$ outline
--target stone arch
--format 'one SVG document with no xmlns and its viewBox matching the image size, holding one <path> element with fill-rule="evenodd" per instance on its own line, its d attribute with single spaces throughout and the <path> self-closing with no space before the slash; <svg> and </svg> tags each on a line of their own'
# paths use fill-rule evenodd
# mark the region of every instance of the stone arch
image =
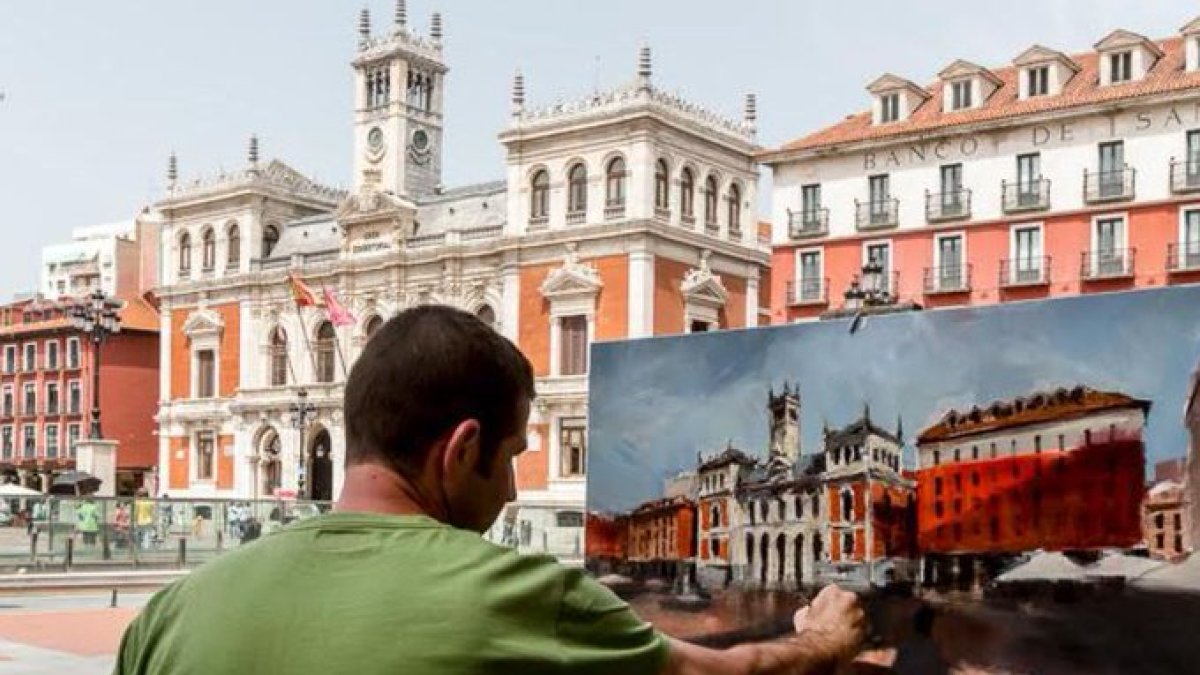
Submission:
<svg viewBox="0 0 1200 675">
<path fill-rule="evenodd" d="M 762 586 L 767 585 L 769 571 L 770 549 L 770 541 L 769 534 L 763 531 L 760 541 L 760 549 L 761 559 L 759 579 Z"/>
<path fill-rule="evenodd" d="M 272 497 L 278 489 L 282 487 L 283 462 L 282 439 L 277 430 L 272 426 L 266 426 L 257 433 L 254 444 L 255 454 L 258 460 L 258 469 L 256 479 L 256 495 L 263 497 Z"/>
<path fill-rule="evenodd" d="M 316 425 L 310 432 L 308 444 L 306 451 L 308 472 L 306 476 L 306 489 L 308 498 L 319 501 L 331 501 L 333 497 L 333 476 L 332 437 L 329 432 L 324 426 Z"/>
<path fill-rule="evenodd" d="M 785 579 L 785 575 L 787 566 L 787 539 L 785 534 L 779 533 L 776 538 L 777 580 L 782 583 Z"/>
</svg>

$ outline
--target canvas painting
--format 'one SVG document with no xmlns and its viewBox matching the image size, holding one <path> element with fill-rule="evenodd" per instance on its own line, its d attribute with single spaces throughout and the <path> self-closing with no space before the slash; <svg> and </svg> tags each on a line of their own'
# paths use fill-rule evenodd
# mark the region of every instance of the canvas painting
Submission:
<svg viewBox="0 0 1200 675">
<path fill-rule="evenodd" d="M 1195 545 L 1197 480 L 1186 480 L 1200 422 L 1194 373 L 1200 363 L 1200 285 L 989 307 L 932 311 L 598 344 L 592 349 L 586 538 L 587 568 L 663 632 L 716 647 L 789 631 L 791 613 L 819 588 L 832 582 L 864 594 L 873 623 L 860 662 L 886 671 L 909 642 L 926 638 L 959 673 L 1193 673 L 1200 646 L 1186 627 L 1200 625 L 1200 554 L 1189 554 Z"/>
</svg>

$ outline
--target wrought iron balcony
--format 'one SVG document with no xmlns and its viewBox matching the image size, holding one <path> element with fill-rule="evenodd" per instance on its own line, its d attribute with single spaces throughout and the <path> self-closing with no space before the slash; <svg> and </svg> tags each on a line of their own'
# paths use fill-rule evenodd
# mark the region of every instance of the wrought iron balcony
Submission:
<svg viewBox="0 0 1200 675">
<path fill-rule="evenodd" d="M 1116 279 L 1132 277 L 1134 273 L 1134 262 L 1136 249 L 1109 249 L 1083 252 L 1081 256 L 1081 263 L 1080 278 L 1086 280 Z"/>
<path fill-rule="evenodd" d="M 1084 170 L 1084 202 L 1089 203 L 1100 203 L 1129 200 L 1135 196 L 1136 171 L 1132 166 L 1120 169 L 1093 172 Z"/>
<path fill-rule="evenodd" d="M 1200 271 L 1200 242 L 1168 243 L 1167 268 L 1169 272 L 1179 272 Z"/>
<path fill-rule="evenodd" d="M 931 223 L 951 221 L 970 218 L 971 212 L 971 191 L 967 189 L 960 189 L 952 191 L 937 193 L 926 192 L 925 205 L 926 220 Z"/>
<path fill-rule="evenodd" d="M 1051 198 L 1051 181 L 1045 177 L 1032 180 L 1012 182 L 1002 181 L 1002 192 L 1003 210 L 1007 213 L 1016 213 L 1043 210 L 1050 208 Z"/>
<path fill-rule="evenodd" d="M 1001 260 L 999 286 L 1009 288 L 1027 286 L 1049 285 L 1051 277 L 1051 258 L 1047 256 L 1027 256 Z"/>
<path fill-rule="evenodd" d="M 680 223 L 682 227 L 689 229 L 693 229 L 695 225 L 696 220 L 695 216 L 691 214 L 684 213 L 681 214 Z"/>
<path fill-rule="evenodd" d="M 955 264 L 926 268 L 924 274 L 924 289 L 926 295 L 970 292 L 972 265 Z"/>
<path fill-rule="evenodd" d="M 886 199 L 863 202 L 856 201 L 856 225 L 858 230 L 874 230 L 894 228 L 898 225 L 899 198 Z"/>
<path fill-rule="evenodd" d="M 566 215 L 566 222 L 568 225 L 581 224 L 585 222 L 586 218 L 586 210 L 568 211 Z"/>
<path fill-rule="evenodd" d="M 798 211 L 788 210 L 788 219 L 789 237 L 793 239 L 802 239 L 828 235 L 829 208 L 809 208 Z"/>
<path fill-rule="evenodd" d="M 549 222 L 549 217 L 546 215 L 539 215 L 537 216 L 530 216 L 528 223 L 528 230 L 534 231 L 547 229 Z"/>
<path fill-rule="evenodd" d="M 1193 159 L 1186 161 L 1177 161 L 1172 159 L 1170 165 L 1171 190 L 1175 193 L 1181 193 L 1200 192 L 1200 159 Z"/>
<path fill-rule="evenodd" d="M 828 279 L 818 278 L 805 278 L 798 281 L 787 281 L 787 303 L 792 306 L 805 305 L 823 305 L 828 304 Z"/>
</svg>

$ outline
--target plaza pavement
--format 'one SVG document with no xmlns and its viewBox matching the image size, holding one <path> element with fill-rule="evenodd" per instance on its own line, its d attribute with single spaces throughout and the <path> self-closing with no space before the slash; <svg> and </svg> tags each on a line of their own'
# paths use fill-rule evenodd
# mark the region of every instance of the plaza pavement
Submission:
<svg viewBox="0 0 1200 675">
<path fill-rule="evenodd" d="M 118 608 L 109 608 L 110 597 L 107 593 L 102 595 L 45 595 L 0 597 L 0 675 L 45 675 L 69 673 L 73 675 L 106 675 L 111 672 L 122 632 L 150 596 L 143 593 L 118 596 Z"/>
</svg>

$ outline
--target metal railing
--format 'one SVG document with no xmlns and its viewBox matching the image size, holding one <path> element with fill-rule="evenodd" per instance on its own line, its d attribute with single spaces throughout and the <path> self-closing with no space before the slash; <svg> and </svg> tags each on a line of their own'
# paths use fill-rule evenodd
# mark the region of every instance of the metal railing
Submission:
<svg viewBox="0 0 1200 675">
<path fill-rule="evenodd" d="M 586 217 L 586 210 L 579 210 L 577 211 L 568 211 L 566 215 L 566 223 L 569 225 L 585 223 Z"/>
<path fill-rule="evenodd" d="M 1200 270 L 1200 242 L 1168 243 L 1167 267 L 1168 271 L 1176 272 Z"/>
<path fill-rule="evenodd" d="M 604 210 L 604 214 L 605 220 L 617 220 L 625 217 L 626 211 L 626 207 L 624 203 L 607 205 Z"/>
<path fill-rule="evenodd" d="M 812 305 L 828 303 L 828 278 L 805 278 L 798 281 L 787 281 L 787 301 L 789 305 Z"/>
<path fill-rule="evenodd" d="M 932 223 L 971 218 L 971 190 L 963 188 L 960 189 L 946 192 L 934 193 L 926 192 L 925 203 L 926 221 Z"/>
<path fill-rule="evenodd" d="M 1001 260 L 999 286 L 1004 287 L 1012 287 L 1044 285 L 1050 283 L 1051 265 L 1051 256 L 1028 256 Z"/>
<path fill-rule="evenodd" d="M 1136 173 L 1133 167 L 1104 171 L 1084 171 L 1084 200 L 1088 203 L 1098 203 L 1131 199 L 1135 196 Z"/>
<path fill-rule="evenodd" d="M 531 216 L 528 221 L 528 230 L 542 230 L 547 228 L 549 223 L 549 215 L 543 215 L 541 216 Z"/>
<path fill-rule="evenodd" d="M 1170 165 L 1171 190 L 1176 193 L 1184 193 L 1200 191 L 1200 159 L 1193 159 L 1185 161 L 1178 161 L 1172 158 Z"/>
<path fill-rule="evenodd" d="M 705 234 L 716 236 L 719 232 L 719 224 L 715 218 L 710 219 L 706 217 L 704 224 Z"/>
<path fill-rule="evenodd" d="M 1108 279 L 1129 277 L 1133 275 L 1136 249 L 1129 248 L 1086 251 L 1081 254 L 1081 261 L 1080 278 L 1086 280 Z"/>
<path fill-rule="evenodd" d="M 1039 179 L 1013 182 L 1001 181 L 1003 209 L 1007 213 L 1016 213 L 1028 211 L 1044 210 L 1050 208 L 1051 182 L 1048 178 L 1037 178 Z"/>
<path fill-rule="evenodd" d="M 823 207 L 803 209 L 799 211 L 788 211 L 788 230 L 790 238 L 799 239 L 828 235 L 829 215 L 829 209 Z"/>
<path fill-rule="evenodd" d="M 423 235 L 418 235 L 410 237 L 405 240 L 405 247 L 411 249 L 432 247 L 443 245 L 446 240 L 446 234 L 443 232 Z"/>
<path fill-rule="evenodd" d="M 892 228 L 898 226 L 899 199 L 894 198 L 863 202 L 856 201 L 856 227 L 860 230 L 872 230 Z"/>
<path fill-rule="evenodd" d="M 972 265 L 955 264 L 924 268 L 924 288 L 926 294 L 950 293 L 965 292 L 971 290 L 971 281 Z"/>
</svg>

